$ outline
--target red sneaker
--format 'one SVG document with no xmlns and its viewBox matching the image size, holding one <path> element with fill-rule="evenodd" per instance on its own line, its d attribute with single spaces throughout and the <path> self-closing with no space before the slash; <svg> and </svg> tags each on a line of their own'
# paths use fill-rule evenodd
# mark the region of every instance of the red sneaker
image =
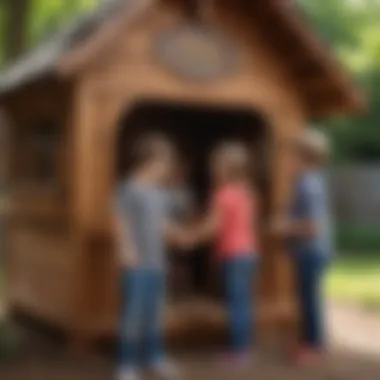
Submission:
<svg viewBox="0 0 380 380">
<path fill-rule="evenodd" d="M 312 347 L 303 346 L 303 347 L 298 348 L 294 353 L 292 359 L 292 360 L 294 364 L 303 366 L 306 365 L 311 365 L 315 364 L 319 362 L 323 359 L 324 356 L 320 349 Z"/>
</svg>

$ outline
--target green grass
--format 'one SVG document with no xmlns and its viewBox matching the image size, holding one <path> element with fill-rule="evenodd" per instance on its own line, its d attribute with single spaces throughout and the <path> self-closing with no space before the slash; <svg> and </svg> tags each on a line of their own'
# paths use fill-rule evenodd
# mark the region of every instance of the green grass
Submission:
<svg viewBox="0 0 380 380">
<path fill-rule="evenodd" d="M 327 277 L 326 285 L 326 289 L 328 296 L 334 299 L 348 301 L 356 303 L 363 307 L 380 309 L 380 254 L 372 253 L 370 254 L 356 253 L 341 256 L 335 259 Z"/>
</svg>

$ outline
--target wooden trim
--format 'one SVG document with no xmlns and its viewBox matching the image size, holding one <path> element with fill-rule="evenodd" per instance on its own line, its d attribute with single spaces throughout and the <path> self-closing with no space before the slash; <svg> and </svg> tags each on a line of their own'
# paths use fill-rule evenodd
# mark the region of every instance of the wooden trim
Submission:
<svg viewBox="0 0 380 380">
<path fill-rule="evenodd" d="M 362 95 L 358 96 L 360 92 L 352 83 L 340 65 L 334 57 L 334 53 L 330 51 L 326 45 L 322 43 L 320 39 L 315 36 L 298 13 L 284 1 L 275 1 L 276 9 L 278 14 L 284 21 L 290 32 L 297 36 L 305 47 L 316 61 L 318 61 L 327 71 L 331 82 L 336 83 L 342 94 L 345 99 L 347 110 L 352 111 L 357 111 L 362 109 L 362 103 L 358 100 L 362 99 Z"/>
<path fill-rule="evenodd" d="M 199 329 L 209 331 L 215 329 L 226 329 L 227 321 L 224 307 L 220 301 L 201 297 L 175 303 L 168 303 L 166 308 L 165 329 L 166 333 L 169 338 L 184 336 L 189 332 L 193 331 L 199 334 Z M 254 323 L 258 323 L 260 327 L 268 324 L 273 325 L 288 321 L 298 322 L 298 306 L 296 300 L 289 298 L 265 300 L 257 300 L 255 311 L 256 317 Z M 96 337 L 107 337 L 114 336 L 117 332 L 116 315 L 114 316 L 109 316 L 105 319 L 99 318 L 94 318 L 92 323 L 87 324 L 86 328 L 88 335 Z"/>
<path fill-rule="evenodd" d="M 324 68 L 329 81 L 340 90 L 347 111 L 357 111 L 363 109 L 363 97 L 350 81 L 348 75 L 344 75 L 339 65 L 319 39 L 313 35 L 294 7 L 283 1 L 266 0 L 265 2 L 259 2 L 249 5 L 249 9 L 254 11 L 256 22 L 265 30 L 265 34 L 270 33 L 277 42 L 276 49 L 280 54 L 282 42 L 285 37 L 292 46 L 300 45 L 296 50 L 304 49 L 306 53 L 301 55 L 307 57 L 309 62 L 315 61 Z M 98 32 L 87 41 L 65 55 L 59 60 L 57 68 L 59 75 L 69 75 L 79 71 L 89 62 L 95 59 L 103 50 L 119 33 L 124 32 L 125 25 L 136 19 L 138 15 L 149 7 L 156 3 L 156 0 L 145 0 L 136 3 L 136 8 L 131 10 L 130 6 L 126 6 L 125 11 L 112 18 L 101 27 Z M 274 32 L 270 20 L 281 27 L 284 33 Z M 298 71 L 292 66 L 296 63 L 289 61 L 289 65 L 293 76 L 298 77 Z M 312 111 L 312 107 L 308 106 L 308 110 Z M 286 58 L 281 54 L 283 59 Z"/>
<path fill-rule="evenodd" d="M 91 161 L 93 158 L 93 142 L 92 138 L 94 130 L 92 125 L 93 107 L 92 100 L 87 83 L 79 80 L 74 89 L 72 102 L 73 108 L 73 113 L 70 128 L 72 143 L 72 157 L 73 167 L 71 181 L 72 188 L 70 189 L 72 197 L 71 208 L 71 242 L 75 253 L 74 264 L 75 269 L 72 280 L 72 297 L 70 314 L 69 343 L 74 350 L 79 349 L 89 339 L 85 332 L 85 326 L 88 322 L 89 313 L 88 300 L 88 295 L 91 294 L 89 287 L 89 267 L 88 262 L 90 255 L 89 244 L 89 239 L 91 199 L 89 201 L 89 194 L 92 194 L 92 173 L 90 172 L 92 168 Z"/>
<path fill-rule="evenodd" d="M 346 74 L 326 45 L 313 33 L 297 10 L 297 6 L 289 6 L 288 2 L 282 1 L 269 0 L 265 2 L 252 2 L 251 9 L 255 15 L 255 20 L 260 26 L 263 32 L 263 38 L 270 36 L 275 50 L 281 59 L 285 60 L 288 64 L 290 74 L 298 88 L 297 82 L 301 80 L 300 76 L 299 63 L 293 57 L 297 55 L 302 58 L 302 66 L 309 72 L 308 65 L 317 65 L 321 67 L 320 79 L 325 81 L 340 92 L 342 100 L 342 108 L 344 112 L 359 112 L 363 110 L 364 106 L 364 96 L 355 86 L 350 80 L 348 74 Z M 333 113 L 328 106 L 322 107 L 318 106 L 315 110 L 312 102 L 306 97 L 304 100 L 308 113 L 313 116 L 325 116 Z M 306 54 L 295 54 L 299 50 L 304 50 Z M 285 43 L 286 48 L 281 47 Z M 272 27 L 276 24 L 276 28 Z M 329 91 L 328 86 L 326 91 Z"/>
</svg>

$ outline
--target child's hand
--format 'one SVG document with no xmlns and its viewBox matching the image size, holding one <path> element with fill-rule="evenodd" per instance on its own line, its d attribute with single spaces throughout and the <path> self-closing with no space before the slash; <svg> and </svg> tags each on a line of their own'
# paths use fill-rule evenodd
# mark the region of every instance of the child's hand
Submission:
<svg viewBox="0 0 380 380">
<path fill-rule="evenodd" d="M 120 257 L 119 261 L 119 265 L 124 269 L 125 268 L 133 268 L 137 266 L 137 261 L 138 263 L 137 256 L 134 254 L 121 254 Z"/>
<path fill-rule="evenodd" d="M 290 220 L 284 217 L 276 217 L 271 221 L 270 226 L 270 232 L 274 234 L 283 237 L 287 235 L 290 228 Z"/>
<path fill-rule="evenodd" d="M 196 244 L 196 238 L 194 234 L 194 233 L 187 231 L 183 231 L 183 232 L 179 238 L 178 242 L 181 248 L 184 249 L 189 249 L 193 248 Z"/>
</svg>

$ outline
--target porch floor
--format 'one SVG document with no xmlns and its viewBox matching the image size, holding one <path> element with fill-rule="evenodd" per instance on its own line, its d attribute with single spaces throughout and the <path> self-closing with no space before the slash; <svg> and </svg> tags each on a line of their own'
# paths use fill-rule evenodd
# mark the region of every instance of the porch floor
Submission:
<svg viewBox="0 0 380 380">
<path fill-rule="evenodd" d="M 190 350 L 185 353 L 175 351 L 175 358 L 180 363 L 183 374 L 182 380 L 190 379 L 207 380 L 216 377 L 221 380 L 243 380 L 247 379 L 284 380 L 380 380 L 380 349 L 371 344 L 374 340 L 374 332 L 380 331 L 380 324 L 378 316 L 358 311 L 357 308 L 329 303 L 327 319 L 331 333 L 331 348 L 330 355 L 326 363 L 310 368 L 299 369 L 291 366 L 277 353 L 262 350 L 252 356 L 252 362 L 245 372 L 233 373 L 221 369 L 212 362 L 213 353 L 209 351 Z M 112 379 L 113 367 L 113 360 L 109 350 L 97 353 L 79 360 L 68 356 L 63 345 L 54 343 L 38 334 L 31 334 L 26 354 L 12 363 L 0 364 L 1 380 L 43 380 L 107 380 Z M 352 326 L 355 326 L 355 334 L 353 335 Z"/>
</svg>

